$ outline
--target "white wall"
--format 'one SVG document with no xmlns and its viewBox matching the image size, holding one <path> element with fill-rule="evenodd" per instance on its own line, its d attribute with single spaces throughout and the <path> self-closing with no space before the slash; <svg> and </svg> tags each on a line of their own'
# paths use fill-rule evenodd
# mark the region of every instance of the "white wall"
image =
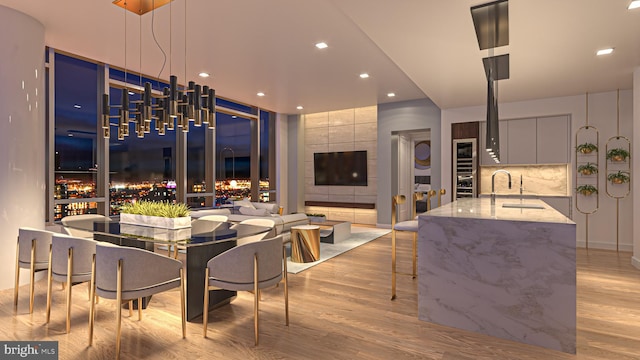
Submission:
<svg viewBox="0 0 640 360">
<path fill-rule="evenodd" d="M 289 180 L 288 176 L 289 172 L 289 166 L 286 154 L 288 153 L 288 125 L 287 116 L 283 114 L 276 114 L 276 121 L 275 141 L 276 147 L 276 180 L 275 178 L 276 197 L 275 201 L 281 206 L 283 207 L 283 213 L 287 214 L 290 213 L 287 205 L 288 203 L 288 192 L 287 192 Z"/>
<path fill-rule="evenodd" d="M 431 182 L 432 189 L 439 189 L 442 184 L 448 184 L 452 182 L 441 182 L 441 166 L 450 161 L 450 148 L 451 144 L 449 140 L 446 153 L 449 154 L 449 160 L 444 159 L 441 155 L 442 144 L 441 139 L 450 139 L 450 124 L 447 135 L 441 134 L 441 111 L 430 99 L 420 99 L 410 101 L 382 104 L 378 105 L 378 132 L 377 136 L 378 148 L 377 163 L 378 177 L 378 194 L 376 204 L 378 216 L 377 225 L 390 226 L 391 222 L 391 200 L 393 192 L 397 191 L 397 146 L 392 146 L 394 139 L 397 143 L 397 136 L 392 136 L 393 133 L 424 130 L 430 130 L 432 154 L 431 169 L 432 169 Z M 449 179 L 450 177 L 450 165 L 449 167 Z M 450 193 L 451 188 L 446 191 Z"/>
<path fill-rule="evenodd" d="M 19 227 L 26 226 L 45 229 L 45 126 L 44 57 L 45 49 L 43 25 L 32 18 L 14 10 L 0 6 L 0 47 L 0 83 L 3 89 L 0 94 L 0 241 L 3 250 L 0 254 L 0 289 L 13 288 L 17 236 Z M 29 280 L 26 276 L 22 276 L 23 283 Z"/>
<path fill-rule="evenodd" d="M 633 134 L 635 139 L 640 139 L 640 67 L 637 67 L 634 72 L 633 77 Z M 632 261 L 632 263 L 635 267 L 640 269 L 640 224 L 635 224 L 633 228 L 633 237 L 634 251 Z M 640 144 L 634 143 L 632 149 L 632 166 L 637 169 L 640 168 L 640 157 L 637 155 L 640 154 Z M 632 192 L 633 202 L 633 213 L 640 214 L 640 192 Z M 632 187 L 636 189 L 640 189 L 640 179 L 634 176 L 632 179 Z"/>
<path fill-rule="evenodd" d="M 616 200 L 607 197 L 605 189 L 605 146 L 608 139 L 616 134 L 616 91 L 609 92 L 589 94 L 589 124 L 597 127 L 600 133 L 600 190 L 600 201 L 599 210 L 589 218 L 589 247 L 593 248 L 616 249 Z M 571 149 L 575 148 L 575 131 L 586 123 L 586 95 L 579 95 L 499 104 L 499 115 L 500 119 L 511 119 L 563 115 L 568 114 L 571 118 L 571 132 L 570 139 Z M 486 115 L 486 106 L 469 107 L 442 110 L 442 141 L 441 145 L 442 159 L 441 184 L 451 183 L 451 124 L 460 122 L 483 121 Z M 619 234 L 620 250 L 630 251 L 633 247 L 632 234 L 633 214 L 632 207 L 632 192 L 630 196 L 620 201 L 620 213 Z M 633 142 L 632 117 L 633 103 L 631 90 L 621 90 L 620 95 L 620 134 L 629 138 Z M 575 212 L 575 193 L 573 219 L 577 224 L 577 239 L 579 246 L 584 246 L 586 237 L 585 215 Z M 575 153 L 573 150 L 570 167 L 570 188 L 574 189 Z M 449 191 L 447 195 L 447 202 L 451 200 Z"/>
</svg>

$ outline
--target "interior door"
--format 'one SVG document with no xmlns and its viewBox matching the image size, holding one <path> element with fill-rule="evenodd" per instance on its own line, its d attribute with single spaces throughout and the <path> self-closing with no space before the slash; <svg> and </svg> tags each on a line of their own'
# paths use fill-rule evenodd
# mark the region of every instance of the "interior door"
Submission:
<svg viewBox="0 0 640 360">
<path fill-rule="evenodd" d="M 398 149 L 398 154 L 399 158 L 398 165 L 398 183 L 399 189 L 398 194 L 406 195 L 407 201 L 398 207 L 398 221 L 408 220 L 411 215 L 411 211 L 412 197 L 413 193 L 411 184 L 413 183 L 412 176 L 413 167 L 412 146 L 411 140 L 405 136 L 399 136 Z"/>
</svg>

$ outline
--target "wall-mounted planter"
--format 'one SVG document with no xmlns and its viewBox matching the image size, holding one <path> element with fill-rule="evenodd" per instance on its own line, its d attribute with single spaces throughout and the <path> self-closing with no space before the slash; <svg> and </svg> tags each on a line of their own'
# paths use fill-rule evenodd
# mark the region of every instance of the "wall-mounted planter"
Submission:
<svg viewBox="0 0 640 360">
<path fill-rule="evenodd" d="M 577 151 L 583 154 L 590 154 L 595 151 L 596 153 L 598 150 L 598 149 L 597 145 L 590 143 L 585 143 L 578 145 L 576 148 Z"/>
<path fill-rule="evenodd" d="M 609 174 L 606 178 L 613 184 L 621 184 L 628 183 L 630 180 L 629 173 L 622 171 L 617 171 L 617 172 Z"/>
<path fill-rule="evenodd" d="M 587 164 L 580 165 L 577 169 L 578 172 L 583 175 L 586 176 L 592 175 L 597 173 L 598 169 L 596 165 L 591 163 L 587 163 Z"/>
<path fill-rule="evenodd" d="M 613 162 L 624 162 L 630 156 L 629 152 L 625 149 L 619 148 L 613 148 L 615 149 L 608 150 L 606 156 L 607 160 L 609 160 Z"/>
<path fill-rule="evenodd" d="M 590 196 L 594 194 L 597 194 L 598 191 L 596 187 L 592 185 L 581 185 L 576 188 L 577 193 L 578 193 L 584 196 Z"/>
</svg>

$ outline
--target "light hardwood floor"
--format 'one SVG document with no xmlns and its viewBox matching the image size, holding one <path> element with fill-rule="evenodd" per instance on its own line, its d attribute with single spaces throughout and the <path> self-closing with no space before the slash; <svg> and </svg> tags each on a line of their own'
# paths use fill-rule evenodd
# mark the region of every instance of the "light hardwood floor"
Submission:
<svg viewBox="0 0 640 360">
<path fill-rule="evenodd" d="M 640 272 L 630 265 L 630 254 L 595 250 L 578 250 L 578 292 L 577 296 L 578 352 L 576 356 L 427 323 L 417 319 L 417 281 L 402 275 L 398 281 L 398 300 L 390 301 L 390 234 L 295 275 L 290 275 L 290 327 L 285 327 L 282 287 L 265 291 L 261 303 L 261 341 L 258 347 L 253 346 L 252 293 L 241 293 L 231 304 L 210 312 L 208 339 L 202 338 L 202 323 L 187 323 L 187 339 L 181 339 L 179 312 L 179 292 L 172 291 L 154 296 L 149 307 L 144 312 L 142 321 L 138 323 L 136 312 L 131 320 L 124 311 L 122 353 L 122 359 L 430 359 L 462 360 L 489 359 L 640 359 Z M 74 286 L 71 334 L 65 334 L 64 293 L 59 285 L 55 286 L 50 325 L 45 324 L 46 281 L 37 282 L 34 314 L 28 314 L 28 286 L 21 286 L 18 313 L 13 312 L 13 289 L 0 290 L 0 340 L 53 340 L 59 342 L 60 359 L 114 359 L 115 337 L 115 301 L 101 300 L 97 307 L 94 347 L 88 347 L 88 316 L 87 285 Z M 399 235 L 399 265 L 401 271 L 410 272 L 410 235 Z"/>
</svg>

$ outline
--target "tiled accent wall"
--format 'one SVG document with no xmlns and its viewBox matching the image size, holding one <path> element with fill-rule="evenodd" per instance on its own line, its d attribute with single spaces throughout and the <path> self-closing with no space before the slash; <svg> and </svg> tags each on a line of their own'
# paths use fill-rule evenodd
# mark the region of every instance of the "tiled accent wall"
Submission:
<svg viewBox="0 0 640 360">
<path fill-rule="evenodd" d="M 375 203 L 377 194 L 377 106 L 310 114 L 304 115 L 305 151 L 305 201 L 324 201 L 366 203 Z M 314 186 L 313 154 L 319 152 L 356 151 L 366 150 L 368 166 L 367 171 L 368 177 L 367 186 Z M 363 224 L 376 224 L 377 210 L 346 208 L 320 207 L 311 207 L 307 206 L 305 212 L 310 213 L 321 213 L 326 215 L 329 220 L 340 220 Z"/>
<path fill-rule="evenodd" d="M 495 190 L 497 194 L 519 194 L 520 184 L 520 175 L 522 175 L 523 181 L 524 195 L 570 196 L 571 192 L 569 191 L 568 164 L 562 164 L 540 165 L 536 164 L 523 166 L 519 165 L 485 166 L 480 166 L 481 187 L 480 194 L 491 194 L 491 179 L 493 172 L 499 169 L 504 169 L 510 172 L 512 177 L 512 188 L 508 190 L 508 183 L 506 174 L 497 174 L 495 181 Z"/>
</svg>

